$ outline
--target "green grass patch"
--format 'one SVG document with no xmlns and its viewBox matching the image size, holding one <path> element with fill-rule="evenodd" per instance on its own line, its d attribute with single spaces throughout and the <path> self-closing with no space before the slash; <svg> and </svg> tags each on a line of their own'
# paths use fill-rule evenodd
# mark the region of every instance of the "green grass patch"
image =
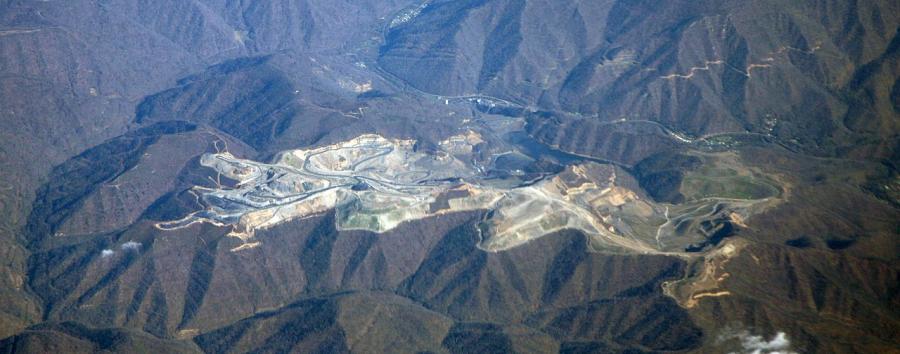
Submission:
<svg viewBox="0 0 900 354">
<path fill-rule="evenodd" d="M 714 177 L 697 174 L 691 174 L 683 180 L 681 188 L 682 193 L 689 199 L 699 199 L 713 197 L 750 200 L 761 199 L 777 195 L 779 192 L 777 188 L 767 183 L 762 182 L 752 177 L 736 175 L 728 177 Z"/>
</svg>

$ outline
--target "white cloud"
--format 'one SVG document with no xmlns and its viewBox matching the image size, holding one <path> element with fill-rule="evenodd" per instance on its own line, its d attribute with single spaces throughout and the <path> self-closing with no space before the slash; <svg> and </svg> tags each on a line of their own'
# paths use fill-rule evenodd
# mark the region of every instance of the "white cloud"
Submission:
<svg viewBox="0 0 900 354">
<path fill-rule="evenodd" d="M 130 251 L 128 250 L 136 251 L 140 249 L 142 245 L 141 243 L 132 241 L 129 241 L 121 245 L 121 249 L 124 251 Z"/>
<path fill-rule="evenodd" d="M 754 354 L 798 354 L 791 349 L 791 343 L 784 331 L 778 331 L 772 338 L 767 340 L 764 336 L 754 335 L 747 331 L 743 330 L 738 332 L 727 335 L 721 336 L 719 340 L 725 340 L 735 338 L 739 339 L 742 348 L 741 353 Z"/>
<path fill-rule="evenodd" d="M 113 250 L 109 249 L 105 249 L 101 251 L 101 257 L 103 258 L 107 258 L 113 256 L 115 252 Z"/>
<path fill-rule="evenodd" d="M 742 344 L 745 350 L 754 354 L 769 353 L 773 354 L 780 353 L 790 353 L 790 342 L 785 333 L 779 331 L 772 339 L 767 341 L 764 337 L 753 335 L 746 335 L 741 338 Z"/>
</svg>

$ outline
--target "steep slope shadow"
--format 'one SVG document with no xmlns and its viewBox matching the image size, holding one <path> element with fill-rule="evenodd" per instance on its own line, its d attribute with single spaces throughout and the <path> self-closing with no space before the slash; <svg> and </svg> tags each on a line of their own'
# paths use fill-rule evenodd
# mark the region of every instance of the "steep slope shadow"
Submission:
<svg viewBox="0 0 900 354">
<path fill-rule="evenodd" d="M 31 353 L 60 351 L 71 352 L 100 352 L 123 353 L 151 352 L 182 353 L 197 353 L 200 349 L 190 342 L 167 340 L 154 337 L 137 331 L 126 329 L 95 329 L 73 322 L 62 322 L 60 323 L 44 323 L 30 327 L 21 333 L 0 341 L 0 352 L 7 353 Z"/>
<path fill-rule="evenodd" d="M 684 350 L 699 347 L 703 342 L 703 332 L 675 302 L 661 293 L 661 282 L 681 275 L 685 264 L 675 258 L 653 257 L 614 256 L 591 253 L 583 236 L 575 232 L 565 232 L 539 239 L 514 249 L 497 253 L 487 253 L 474 248 L 478 240 L 473 226 L 463 225 L 447 234 L 431 251 L 414 273 L 400 285 L 400 293 L 424 304 L 427 308 L 445 313 L 461 320 L 494 323 L 521 323 L 548 334 L 560 342 L 595 342 L 607 347 L 649 350 Z M 472 345 L 483 348 L 505 348 L 505 331 L 488 325 L 476 325 L 462 328 L 446 340 L 444 344 L 458 349 Z"/>
<path fill-rule="evenodd" d="M 46 184 L 39 189 L 25 230 L 26 241 L 30 248 L 35 249 L 41 247 L 46 240 L 50 238 L 65 219 L 78 209 L 85 198 L 103 183 L 112 180 L 136 165 L 146 149 L 157 141 L 161 135 L 176 134 L 196 130 L 196 125 L 180 121 L 170 121 L 157 123 L 113 139 L 87 151 L 54 168 L 50 175 Z"/>
<path fill-rule="evenodd" d="M 206 72 L 180 80 L 179 86 L 145 98 L 137 107 L 135 117 L 136 123 L 145 123 L 182 117 L 193 122 L 210 125 L 240 139 L 257 149 L 263 148 L 283 133 L 291 123 L 301 108 L 295 100 L 293 85 L 282 73 L 268 64 L 270 57 L 254 57 L 233 60 L 211 67 Z"/>
<path fill-rule="evenodd" d="M 207 352 L 245 352 L 249 351 L 270 352 L 315 352 L 344 353 L 348 352 L 345 333 L 337 323 L 338 307 L 334 300 L 325 298 L 301 301 L 272 313 L 261 314 L 239 322 L 233 326 L 224 328 L 196 338 L 196 343 Z M 262 340 L 253 340 L 258 337 Z"/>
<path fill-rule="evenodd" d="M 144 98 L 135 110 L 135 122 L 141 124 L 172 119 L 182 119 L 201 125 L 211 126 L 240 140 L 266 156 L 288 149 L 311 145 L 330 135 L 346 135 L 344 131 L 354 131 L 357 135 L 363 131 L 373 129 L 360 121 L 361 109 L 367 106 L 365 100 L 357 100 L 358 93 L 340 85 L 348 85 L 343 73 L 348 69 L 332 72 L 329 65 L 341 65 L 341 63 L 332 63 L 330 58 L 312 57 L 307 53 L 295 52 L 284 52 L 271 55 L 233 59 L 208 67 L 205 71 L 180 79 L 177 86 Z"/>
<path fill-rule="evenodd" d="M 860 3 L 825 1 L 819 4 L 785 2 L 761 8 L 734 1 L 676 1 L 664 3 L 620 1 L 571 4 L 563 1 L 549 5 L 534 1 L 496 1 L 472 2 L 431 2 L 417 15 L 387 29 L 378 59 L 380 68 L 426 94 L 451 96 L 472 95 L 496 96 L 537 110 L 582 116 L 587 121 L 578 128 L 544 128 L 559 134 L 541 133 L 543 142 L 553 145 L 551 138 L 568 143 L 565 150 L 602 157 L 612 155 L 585 139 L 611 135 L 593 126 L 625 119 L 654 121 L 695 138 L 731 133 L 765 136 L 802 151 L 818 154 L 888 157 L 896 150 L 891 93 L 896 80 L 896 34 L 900 19 L 897 5 L 889 0 Z M 620 133 L 615 139 L 632 141 L 631 150 L 655 142 L 642 133 L 632 137 Z M 586 13 L 591 13 L 591 21 L 577 21 Z"/>
</svg>

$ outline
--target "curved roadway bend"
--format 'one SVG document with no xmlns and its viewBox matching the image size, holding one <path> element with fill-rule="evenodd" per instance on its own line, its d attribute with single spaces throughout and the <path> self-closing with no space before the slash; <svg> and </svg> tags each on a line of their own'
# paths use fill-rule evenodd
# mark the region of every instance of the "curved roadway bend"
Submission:
<svg viewBox="0 0 900 354">
<path fill-rule="evenodd" d="M 505 99 L 480 93 L 459 95 L 441 95 L 427 92 L 422 90 L 400 77 L 383 68 L 376 59 L 366 67 L 372 68 L 372 72 L 385 81 L 404 91 L 424 97 L 440 100 L 474 100 L 481 99 L 499 102 L 507 106 L 530 111 L 534 111 L 534 106 L 515 102 Z M 693 138 L 659 122 L 645 119 L 629 120 L 625 118 L 598 123 L 604 125 L 643 123 L 655 125 L 671 138 L 679 142 L 693 145 L 718 136 L 758 136 L 773 139 L 776 144 L 791 151 L 796 150 L 773 135 L 765 133 L 746 132 L 727 132 L 706 134 L 697 138 Z M 568 115 L 583 118 L 590 118 L 598 116 L 587 116 L 581 113 L 561 110 L 553 110 L 549 113 Z M 381 43 L 387 43 L 387 33 L 390 28 L 386 25 L 382 28 Z M 387 24 L 408 8 L 404 8 L 385 18 Z M 420 6 L 429 2 L 424 0 Z M 556 149 L 563 152 L 572 153 L 558 149 Z"/>
<path fill-rule="evenodd" d="M 255 209 L 278 207 L 302 201 L 318 194 L 338 188 L 348 188 L 364 182 L 380 193 L 407 197 L 419 195 L 424 190 L 432 189 L 441 185 L 448 184 L 449 180 L 427 180 L 431 175 L 430 171 L 412 171 L 426 174 L 410 183 L 404 183 L 387 180 L 363 173 L 357 173 L 359 167 L 376 159 L 389 155 L 395 151 L 394 147 L 372 142 L 368 143 L 328 148 L 313 152 L 306 156 L 300 169 L 285 165 L 271 165 L 248 160 L 238 161 L 230 156 L 216 155 L 216 158 L 230 165 L 243 164 L 252 167 L 253 175 L 241 181 L 240 185 L 254 184 L 253 189 L 245 191 L 238 196 L 228 191 L 218 191 L 210 190 L 210 196 L 232 203 Z M 311 160 L 315 157 L 326 153 L 346 149 L 371 149 L 377 152 L 363 158 L 349 166 L 345 173 L 337 173 L 317 168 Z M 269 187 L 270 183 L 289 173 L 293 173 L 307 178 L 331 181 L 329 186 L 313 190 L 290 194 L 281 194 Z M 267 171 L 265 180 L 261 180 L 263 171 Z M 203 199 L 214 206 L 215 203 L 204 197 Z M 254 194 L 256 192 L 264 195 Z"/>
</svg>

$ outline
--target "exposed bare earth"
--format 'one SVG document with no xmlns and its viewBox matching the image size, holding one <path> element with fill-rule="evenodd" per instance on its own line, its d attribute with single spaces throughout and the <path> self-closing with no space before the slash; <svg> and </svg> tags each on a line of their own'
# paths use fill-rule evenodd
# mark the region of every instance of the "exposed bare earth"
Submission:
<svg viewBox="0 0 900 354">
<path fill-rule="evenodd" d="M 395 228 L 402 223 L 452 212 L 490 210 L 479 225 L 482 238 L 480 248 L 490 251 L 506 250 L 563 229 L 574 229 L 588 235 L 594 250 L 647 254 L 663 253 L 684 256 L 684 245 L 701 241 L 710 235 L 701 221 L 725 218 L 739 224 L 772 202 L 773 198 L 747 199 L 705 197 L 683 205 L 668 205 L 640 197 L 638 193 L 617 183 L 617 174 L 626 173 L 613 166 L 588 162 L 570 166 L 558 174 L 536 181 L 490 181 L 472 158 L 473 145 L 481 141 L 481 134 L 471 132 L 443 140 L 437 150 L 427 152 L 417 151 L 415 141 L 383 138 L 377 135 L 363 135 L 345 142 L 312 149 L 282 151 L 271 165 L 237 158 L 226 152 L 204 155 L 200 163 L 217 171 L 217 188 L 195 187 L 194 191 L 204 208 L 178 220 L 157 223 L 157 228 L 172 231 L 199 222 L 208 222 L 219 226 L 232 225 L 231 235 L 245 241 L 235 251 L 256 247 L 255 231 L 337 209 L 336 227 L 341 230 L 366 230 L 381 233 Z M 233 186 L 222 185 L 221 177 L 236 181 Z"/>
</svg>

